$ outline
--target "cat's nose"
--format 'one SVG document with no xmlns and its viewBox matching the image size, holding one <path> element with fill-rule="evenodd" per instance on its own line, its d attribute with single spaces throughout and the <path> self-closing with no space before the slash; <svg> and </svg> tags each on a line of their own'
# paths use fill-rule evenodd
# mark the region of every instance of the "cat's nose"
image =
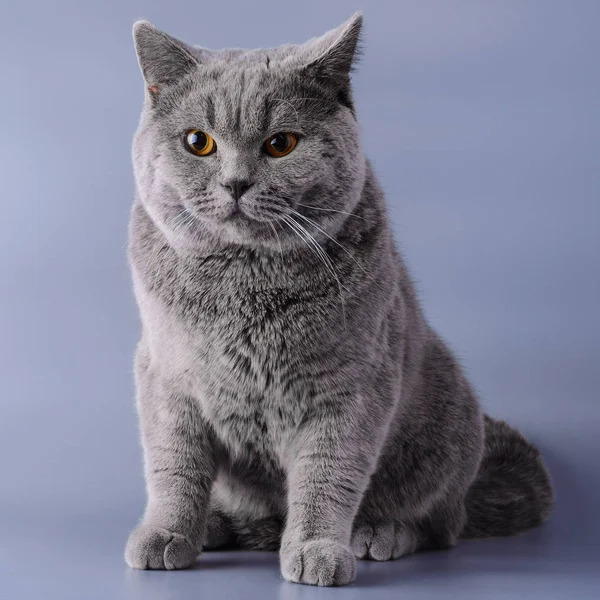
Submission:
<svg viewBox="0 0 600 600">
<path fill-rule="evenodd" d="M 236 180 L 231 180 L 225 183 L 221 184 L 225 189 L 227 189 L 236 202 L 241 196 L 254 184 L 246 180 L 238 179 L 234 179 Z"/>
</svg>

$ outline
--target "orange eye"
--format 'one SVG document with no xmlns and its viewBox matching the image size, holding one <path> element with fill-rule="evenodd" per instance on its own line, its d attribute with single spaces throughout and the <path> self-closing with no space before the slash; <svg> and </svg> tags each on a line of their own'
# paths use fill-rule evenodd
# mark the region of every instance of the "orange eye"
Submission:
<svg viewBox="0 0 600 600">
<path fill-rule="evenodd" d="M 289 132 L 279 132 L 264 142 L 264 149 L 270 156 L 279 158 L 287 155 L 294 149 L 297 143 L 297 138 L 296 134 Z"/>
<path fill-rule="evenodd" d="M 206 156 L 216 151 L 216 143 L 212 137 L 207 133 L 196 129 L 187 131 L 184 138 L 184 143 L 187 149 L 192 153 L 198 156 Z"/>
</svg>

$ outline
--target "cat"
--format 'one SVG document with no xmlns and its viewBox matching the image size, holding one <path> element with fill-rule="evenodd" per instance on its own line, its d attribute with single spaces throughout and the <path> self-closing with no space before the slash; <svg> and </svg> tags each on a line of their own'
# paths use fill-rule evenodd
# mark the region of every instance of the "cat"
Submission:
<svg viewBox="0 0 600 600">
<path fill-rule="evenodd" d="M 345 585 L 356 579 L 357 559 L 392 560 L 424 548 L 451 548 L 460 539 L 512 535 L 538 525 L 550 514 L 554 493 L 539 451 L 516 430 L 485 415 L 453 354 L 424 318 L 410 278 L 392 237 L 383 194 L 370 163 L 363 154 L 350 79 L 359 46 L 362 18 L 359 13 L 338 28 L 305 43 L 268 49 L 212 51 L 182 43 L 144 21 L 134 24 L 134 40 L 145 85 L 144 105 L 132 152 L 137 193 L 131 213 L 129 255 L 143 330 L 134 362 L 148 501 L 144 517 L 129 537 L 124 556 L 131 567 L 142 569 L 179 569 L 192 565 L 203 548 L 250 548 L 279 550 L 281 573 L 287 581 L 324 586 Z"/>
</svg>

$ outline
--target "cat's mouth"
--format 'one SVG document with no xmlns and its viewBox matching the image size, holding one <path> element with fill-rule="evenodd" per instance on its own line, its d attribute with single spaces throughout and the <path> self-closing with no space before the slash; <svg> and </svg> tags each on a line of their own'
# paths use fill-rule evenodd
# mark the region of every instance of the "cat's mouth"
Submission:
<svg viewBox="0 0 600 600">
<path fill-rule="evenodd" d="M 231 208 L 228 214 L 224 216 L 223 221 L 233 225 L 248 226 L 254 225 L 256 226 L 265 224 L 273 220 L 273 216 L 257 213 L 249 209 L 238 204 L 236 206 Z"/>
<path fill-rule="evenodd" d="M 195 207 L 190 209 L 185 210 L 192 218 L 202 220 L 226 224 L 248 224 L 253 222 L 257 223 L 266 220 L 258 215 L 253 214 L 253 212 L 236 203 L 225 207 L 220 207 L 215 209 L 203 210 L 194 210 Z"/>
<path fill-rule="evenodd" d="M 244 212 L 238 207 L 232 211 L 229 215 L 225 217 L 224 221 L 228 222 L 233 224 L 240 223 L 246 224 L 253 221 L 252 217 L 248 215 Z"/>
<path fill-rule="evenodd" d="M 225 220 L 235 223 L 238 222 L 238 223 L 259 222 L 261 219 L 255 215 L 254 215 L 252 211 L 238 204 L 231 208 L 229 214 L 225 218 Z"/>
<path fill-rule="evenodd" d="M 248 204 L 237 202 L 222 206 L 190 206 L 185 209 L 183 217 L 177 217 L 175 221 L 176 229 L 182 233 L 192 229 L 194 221 L 204 224 L 204 227 L 213 228 L 223 228 L 229 231 L 229 235 L 239 239 L 263 239 L 273 231 L 274 224 L 278 221 L 282 210 L 266 210 L 260 206 L 256 206 L 252 203 Z"/>
</svg>

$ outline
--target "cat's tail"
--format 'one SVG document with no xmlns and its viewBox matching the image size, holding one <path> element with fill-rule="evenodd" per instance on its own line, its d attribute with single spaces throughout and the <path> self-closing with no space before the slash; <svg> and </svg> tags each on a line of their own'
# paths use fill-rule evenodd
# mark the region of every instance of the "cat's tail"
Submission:
<svg viewBox="0 0 600 600">
<path fill-rule="evenodd" d="M 514 535 L 541 524 L 550 514 L 553 501 L 553 492 L 548 473 L 542 461 L 539 451 L 519 432 L 502 421 L 491 418 L 485 415 L 485 445 L 484 456 L 477 476 L 466 497 L 467 523 L 461 537 L 466 538 L 476 538 Z"/>
<path fill-rule="evenodd" d="M 236 549 L 266 551 L 277 551 L 279 548 L 284 525 L 283 519 L 278 516 L 272 516 L 260 518 L 254 520 L 234 518 L 227 516 L 221 511 L 213 507 L 208 519 L 204 547 L 209 550 L 220 549 Z"/>
<path fill-rule="evenodd" d="M 284 524 L 282 518 L 272 516 L 253 521 L 239 526 L 236 532 L 236 546 L 242 549 L 268 551 L 279 551 Z"/>
</svg>

